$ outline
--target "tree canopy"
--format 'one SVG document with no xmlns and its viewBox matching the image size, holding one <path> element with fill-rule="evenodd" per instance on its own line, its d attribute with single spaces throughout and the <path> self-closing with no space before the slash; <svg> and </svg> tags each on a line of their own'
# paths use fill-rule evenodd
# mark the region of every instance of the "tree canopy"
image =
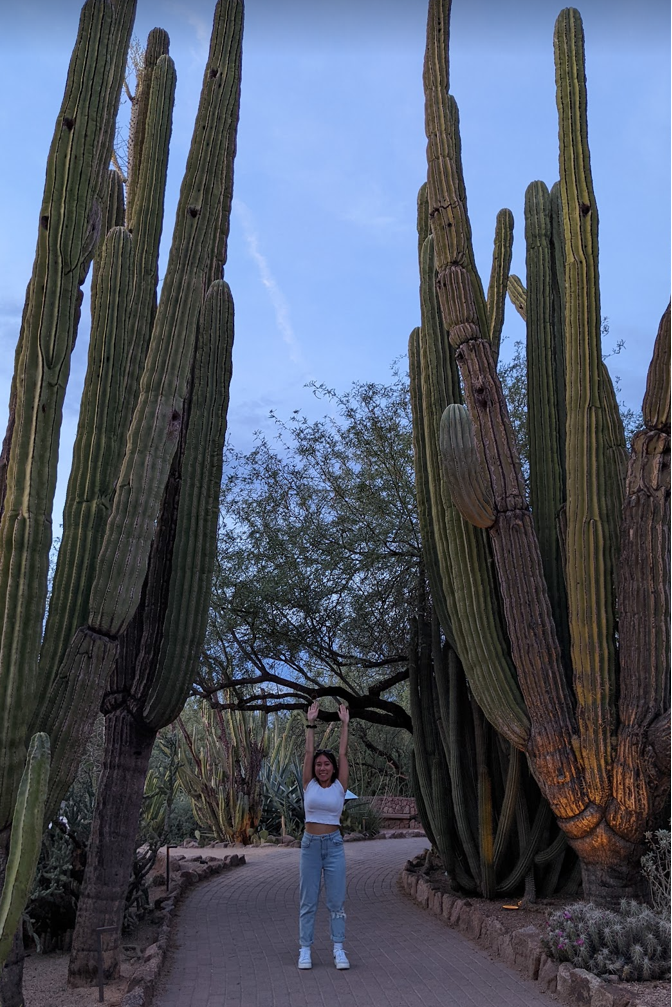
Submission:
<svg viewBox="0 0 672 1007">
<path fill-rule="evenodd" d="M 209 626 L 197 692 L 212 695 L 222 687 L 233 688 L 233 702 L 241 708 L 274 710 L 301 708 L 313 698 L 331 696 L 348 702 L 354 716 L 376 723 L 410 728 L 410 719 L 401 701 L 408 671 L 406 638 L 421 568 L 421 554 L 415 500 L 408 382 L 397 372 L 390 384 L 356 383 L 344 395 L 319 384 L 313 391 L 328 407 L 328 415 L 312 423 L 296 412 L 287 423 L 274 416 L 277 431 L 273 439 L 259 435 L 255 448 L 247 454 L 228 449 L 222 490 L 219 544 Z"/>
</svg>

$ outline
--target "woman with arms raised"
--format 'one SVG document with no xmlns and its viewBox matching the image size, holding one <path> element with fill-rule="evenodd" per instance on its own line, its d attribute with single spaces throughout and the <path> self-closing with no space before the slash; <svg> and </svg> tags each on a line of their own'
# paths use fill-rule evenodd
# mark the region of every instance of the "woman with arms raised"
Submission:
<svg viewBox="0 0 672 1007">
<path fill-rule="evenodd" d="M 348 773 L 347 750 L 349 714 L 346 705 L 339 706 L 341 729 L 338 762 L 331 750 L 314 750 L 314 741 L 319 705 L 316 700 L 308 709 L 306 731 L 306 747 L 303 768 L 303 780 L 305 819 L 305 831 L 301 841 L 300 868 L 300 951 L 298 969 L 310 969 L 315 918 L 323 874 L 327 907 L 330 913 L 334 960 L 337 969 L 349 969 L 349 962 L 343 949 L 346 915 L 343 909 L 345 894 L 345 858 L 340 822 L 347 786 Z"/>
</svg>

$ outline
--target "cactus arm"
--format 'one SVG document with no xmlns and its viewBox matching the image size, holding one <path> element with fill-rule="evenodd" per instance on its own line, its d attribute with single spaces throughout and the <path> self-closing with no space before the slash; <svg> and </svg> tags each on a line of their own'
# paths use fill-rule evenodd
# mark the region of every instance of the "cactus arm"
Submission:
<svg viewBox="0 0 672 1007">
<path fill-rule="evenodd" d="M 565 324 L 567 433 L 566 456 L 567 506 L 567 587 L 572 660 L 579 737 L 588 793 L 594 804 L 604 805 L 610 794 L 609 776 L 615 716 L 614 700 L 615 668 L 614 528 L 607 511 L 614 502 L 608 493 L 614 484 L 605 450 L 605 393 L 602 374 L 598 257 L 598 216 L 591 176 L 587 132 L 584 38 L 580 14 L 573 8 L 564 9 L 555 23 L 554 42 L 560 149 L 560 191 L 565 231 Z"/>
<path fill-rule="evenodd" d="M 154 70 L 160 58 L 168 55 L 170 40 L 167 32 L 160 28 L 154 28 L 149 32 L 142 67 L 137 76 L 136 91 L 132 101 L 128 145 L 127 196 L 127 211 L 126 224 L 130 230 L 134 232 L 136 207 L 143 204 L 142 197 L 137 195 L 145 142 L 147 125 L 153 121 L 149 106 Z"/>
<path fill-rule="evenodd" d="M 492 784 L 488 760 L 485 719 L 482 712 L 472 696 L 471 703 L 474 728 L 476 756 L 479 848 L 481 888 L 482 898 L 493 898 L 495 887 L 494 854 L 494 840 Z"/>
<path fill-rule="evenodd" d="M 524 497 L 524 486 L 509 417 L 494 365 L 486 327 L 482 323 L 467 265 L 473 257 L 464 246 L 470 239 L 465 203 L 456 198 L 460 188 L 456 180 L 457 163 L 450 158 L 456 143 L 435 144 L 436 121 L 449 128 L 456 119 L 447 114 L 448 98 L 437 83 L 443 74 L 440 66 L 433 65 L 433 58 L 447 63 L 445 40 L 446 2 L 430 0 L 427 54 L 425 63 L 426 117 L 430 217 L 436 244 L 437 285 L 444 321 L 460 367 L 468 405 L 493 490 L 497 519 L 490 535 L 513 656 L 532 727 L 527 746 L 539 784 L 560 818 L 573 818 L 585 811 L 588 803 L 577 758 L 572 746 L 573 724 L 571 700 L 564 675 L 530 512 Z"/>
<path fill-rule="evenodd" d="M 524 746 L 529 726 L 512 664 L 508 655 L 505 632 L 500 620 L 496 586 L 492 572 L 487 543 L 482 532 L 465 522 L 453 504 L 440 461 L 440 418 L 448 403 L 460 400 L 459 381 L 447 334 L 440 319 L 434 284 L 434 244 L 431 235 L 423 244 L 420 266 L 422 324 L 419 337 L 420 349 L 419 356 L 426 449 L 425 460 L 430 494 L 438 561 L 456 648 L 464 665 L 465 673 L 480 705 L 493 725 L 519 748 Z"/>
<path fill-rule="evenodd" d="M 155 67 L 149 99 L 143 158 L 137 192 L 141 205 L 137 208 L 133 238 L 123 227 L 107 236 L 94 269 L 90 363 L 86 379 L 64 517 L 64 531 L 54 582 L 54 597 L 69 600 L 50 609 L 39 665 L 52 684 L 39 721 L 52 737 L 53 761 L 50 807 L 57 806 L 88 736 L 79 727 L 94 720 L 77 711 L 79 701 L 92 712 L 99 707 L 103 687 L 116 658 L 116 644 L 93 633 L 87 638 L 75 630 L 87 623 L 90 593 L 96 576 L 98 556 L 105 535 L 138 386 L 139 368 L 144 360 L 155 306 L 158 258 L 176 71 L 169 57 L 163 56 Z M 122 272 L 114 257 L 123 254 L 130 257 Z M 87 673 L 86 654 L 93 660 Z M 120 203 L 115 194 L 109 202 Z M 85 689 L 81 676 L 87 676 Z"/>
<path fill-rule="evenodd" d="M 556 337 L 564 338 L 554 324 L 555 308 L 553 290 L 552 222 L 550 193 L 544 183 L 538 181 L 530 183 L 525 194 L 525 215 L 527 290 L 527 397 L 530 464 L 530 500 L 554 622 L 557 629 L 565 667 L 569 669 L 569 635 L 563 561 L 557 531 L 557 517 L 565 501 L 564 471 L 561 463 L 565 431 L 560 419 L 564 414 L 564 400 L 560 406 L 564 388 L 564 375 L 560 389 L 557 382 L 557 354 L 564 356 L 562 345 L 557 346 Z"/>
<path fill-rule="evenodd" d="M 463 738 L 462 721 L 466 714 L 467 705 L 466 690 L 457 655 L 451 652 L 447 664 L 449 687 L 449 709 L 448 736 L 450 747 L 448 754 L 448 760 L 453 799 L 455 826 L 465 853 L 471 874 L 478 887 L 481 883 L 479 854 L 474 837 L 468 814 L 466 787 L 467 777 L 463 768 Z"/>
<path fill-rule="evenodd" d="M 10 951 L 13 939 L 29 896 L 38 861 L 42 841 L 44 814 L 50 761 L 50 746 L 48 736 L 40 732 L 31 738 L 24 769 L 19 786 L 14 812 L 9 851 L 0 901 L 0 970 Z"/>
<path fill-rule="evenodd" d="M 124 227 L 115 227 L 105 237 L 95 271 L 92 293 L 92 318 L 87 371 L 83 390 L 63 519 L 63 535 L 54 577 L 53 596 L 40 655 L 40 673 L 47 690 L 51 687 L 75 630 L 86 623 L 90 590 L 95 576 L 97 557 L 109 514 L 121 457 L 117 432 L 117 421 L 124 390 L 122 375 L 128 352 L 128 301 L 132 278 L 133 241 Z"/>
<path fill-rule="evenodd" d="M 490 484 L 484 478 L 473 435 L 473 426 L 467 411 L 462 405 L 448 404 L 441 417 L 440 428 L 440 448 L 444 474 L 453 502 L 465 520 L 479 528 L 489 528 L 495 520 Z"/>
<path fill-rule="evenodd" d="M 501 807 L 494 843 L 493 858 L 495 871 L 497 869 L 506 850 L 507 844 L 514 819 L 520 784 L 522 755 L 513 745 L 509 745 L 509 755 L 504 796 Z"/>
<path fill-rule="evenodd" d="M 159 249 L 164 217 L 165 193 L 176 81 L 176 74 L 173 60 L 166 54 L 159 57 L 152 71 L 147 103 L 141 162 L 135 164 L 134 173 L 135 199 L 132 216 L 127 216 L 127 227 L 132 231 L 135 251 L 132 299 L 129 310 L 130 318 L 129 342 L 132 348 L 124 372 L 126 393 L 119 419 L 119 438 L 125 442 L 132 414 L 137 401 L 139 384 L 155 319 Z"/>
<path fill-rule="evenodd" d="M 128 436 L 126 457 L 123 464 L 92 593 L 90 624 L 116 636 L 127 626 L 137 605 L 139 591 L 147 569 L 152 531 L 176 446 L 203 292 L 213 280 L 221 277 L 228 232 L 240 90 L 240 63 L 242 24 L 242 0 L 218 0 L 211 43 L 192 144 L 179 200 L 173 241 L 140 390 L 140 396 Z"/>
<path fill-rule="evenodd" d="M 438 781 L 439 773 L 435 716 L 432 700 L 431 646 L 425 619 L 421 616 L 412 619 L 409 646 L 409 695 L 413 725 L 413 748 L 420 793 L 431 824 L 431 829 L 437 848 L 447 870 L 451 869 L 454 859 L 450 835 L 450 818 L 447 812 L 447 788 L 444 780 Z"/>
<path fill-rule="evenodd" d="M 637 433 L 633 440 L 623 512 L 618 592 L 619 600 L 619 655 L 621 670 L 621 687 L 619 701 L 620 722 L 613 780 L 614 801 L 607 811 L 607 819 L 619 834 L 635 840 L 647 828 L 652 828 L 652 818 L 657 809 L 651 795 L 660 789 L 647 757 L 646 746 L 648 728 L 669 708 L 670 669 L 670 311 L 669 305 L 660 323 L 648 376 L 643 408 L 645 428 Z"/>
<path fill-rule="evenodd" d="M 526 321 L 527 315 L 527 290 L 519 277 L 515 274 L 510 274 L 507 283 L 507 292 L 512 303 L 523 320 Z"/>
<path fill-rule="evenodd" d="M 533 863 L 544 833 L 549 826 L 552 815 L 551 810 L 546 802 L 540 801 L 531 830 L 529 827 L 525 808 L 522 799 L 519 803 L 519 813 L 518 817 L 520 850 L 518 860 L 507 877 L 498 885 L 496 890 L 499 895 L 516 890 L 526 877 Z"/>
<path fill-rule="evenodd" d="M 432 600 L 445 635 L 454 647 L 454 641 L 439 562 L 435 534 L 435 522 L 432 512 L 432 501 L 428 475 L 428 462 L 422 398 L 422 387 L 419 358 L 420 348 L 420 329 L 416 327 L 410 335 L 408 350 L 409 360 L 410 390 L 416 495 L 423 556 L 429 582 Z"/>
<path fill-rule="evenodd" d="M 228 285 L 222 280 L 213 282 L 205 300 L 194 368 L 194 382 L 185 452 L 168 602 L 164 623 L 164 633 L 158 665 L 143 711 L 145 721 L 156 729 L 173 721 L 183 706 L 192 683 L 206 628 L 209 608 L 208 604 L 215 561 L 222 463 L 230 380 L 233 337 L 233 303 Z"/>
<path fill-rule="evenodd" d="M 65 91 L 49 155 L 35 260 L 21 335 L 21 351 L 17 369 L 15 423 L 7 473 L 7 490 L 0 530 L 0 623 L 2 642 L 0 649 L 0 822 L 8 822 L 25 750 L 24 739 L 37 697 L 36 666 L 45 610 L 52 507 L 55 487 L 60 421 L 81 296 L 82 274 L 92 255 L 96 229 L 95 201 L 108 165 L 124 65 L 135 9 L 135 0 L 121 0 L 115 5 L 88 0 L 83 9 Z"/>
<path fill-rule="evenodd" d="M 560 183 L 556 182 L 550 189 L 551 223 L 551 279 L 553 310 L 552 316 L 555 350 L 555 383 L 557 387 L 558 424 L 561 433 L 560 442 L 560 460 L 564 474 L 566 463 L 566 390 L 565 315 L 565 269 L 564 222 L 562 214 Z"/>
<path fill-rule="evenodd" d="M 512 255 L 514 222 L 512 212 L 505 208 L 497 213 L 491 273 L 488 288 L 486 304 L 488 323 L 488 331 L 495 363 L 498 359 L 501 337 L 504 320 L 507 287 Z"/>
</svg>

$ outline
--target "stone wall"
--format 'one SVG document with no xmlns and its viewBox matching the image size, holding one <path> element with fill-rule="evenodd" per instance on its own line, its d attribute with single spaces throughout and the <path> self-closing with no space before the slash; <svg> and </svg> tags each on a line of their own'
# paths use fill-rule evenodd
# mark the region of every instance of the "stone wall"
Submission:
<svg viewBox="0 0 672 1007">
<path fill-rule="evenodd" d="M 411 797 L 387 796 L 361 797 L 371 805 L 381 817 L 381 827 L 385 829 L 406 828 L 414 830 L 422 828 L 418 817 L 416 799 Z"/>
</svg>

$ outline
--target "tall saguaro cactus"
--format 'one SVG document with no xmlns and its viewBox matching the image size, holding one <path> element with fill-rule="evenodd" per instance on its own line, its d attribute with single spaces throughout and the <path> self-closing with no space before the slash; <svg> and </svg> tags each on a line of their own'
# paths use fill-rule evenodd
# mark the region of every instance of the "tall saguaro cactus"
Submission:
<svg viewBox="0 0 672 1007">
<path fill-rule="evenodd" d="M 130 620 L 123 615 L 118 657 L 102 702 L 106 726 L 105 755 L 70 960 L 69 980 L 74 986 L 96 981 L 97 957 L 93 934 L 100 925 L 118 928 L 107 940 L 103 968 L 107 977 L 118 975 L 121 926 L 148 761 L 157 731 L 177 717 L 189 692 L 205 631 L 214 559 L 233 336 L 233 307 L 230 290 L 221 277 L 228 233 L 240 85 L 242 4 L 236 0 L 220 0 L 215 11 L 211 43 L 167 268 L 140 387 L 139 402 L 127 438 L 142 445 L 153 395 L 150 381 L 162 386 L 160 374 L 173 373 L 184 381 L 178 444 L 168 473 L 140 599 Z M 153 71 L 141 158 L 141 181 L 152 151 L 147 137 L 154 128 L 153 115 L 165 115 L 153 101 L 163 55 Z M 120 522 L 113 531 L 114 550 L 124 549 L 124 523 L 128 524 L 138 509 L 125 499 L 120 509 L 113 508 L 109 524 L 119 515 Z M 142 182 L 135 191 L 134 221 L 144 218 Z M 156 430 L 148 430 L 148 458 L 157 459 Z M 131 487 L 139 479 L 130 466 L 126 471 Z M 164 363 L 157 369 L 153 355 L 165 354 Z M 141 156 L 134 142 L 134 163 Z"/>
<path fill-rule="evenodd" d="M 44 731 L 50 739 L 52 756 L 47 812 L 53 814 L 71 781 L 105 691 L 121 685 L 124 716 L 109 734 L 108 767 L 128 765 L 119 754 L 136 745 L 134 718 L 155 684 L 163 702 L 138 729 L 147 736 L 177 715 L 184 701 L 203 632 L 214 554 L 218 496 L 230 374 L 233 311 L 229 288 L 221 279 L 228 231 L 239 98 L 243 0 L 219 0 L 202 98 L 160 305 L 157 309 L 158 256 L 175 77 L 164 31 L 151 32 L 132 162 L 132 232 L 124 223 L 120 180 L 108 174 L 116 114 L 134 13 L 130 0 L 86 0 L 49 164 L 36 258 L 17 355 L 12 414 L 2 456 L 8 459 L 5 504 L 0 530 L 0 605 L 4 607 L 0 660 L 0 780 L 0 845 L 7 850 L 14 804 L 29 733 Z M 111 227 L 95 260 L 89 362 L 65 510 L 63 540 L 41 649 L 51 508 L 60 415 L 81 297 L 78 291 L 93 257 L 102 221 Z M 1 987 L 3 1007 L 20 1004 L 20 962 Z M 116 859 L 123 897 L 130 869 L 126 852 L 108 849 L 108 864 Z M 161 608 L 143 611 L 152 580 L 160 582 Z M 174 642 L 178 628 L 186 633 L 181 647 Z M 178 605 L 188 596 L 189 608 L 177 616 Z M 138 676 L 143 687 L 130 688 Z"/>
<path fill-rule="evenodd" d="M 533 417 L 531 456 L 534 516 L 528 503 L 507 409 L 495 368 L 497 345 L 491 337 L 483 288 L 475 269 L 460 159 L 457 115 L 448 88 L 448 47 L 450 0 L 430 0 L 425 68 L 429 211 L 436 258 L 436 287 L 444 323 L 460 372 L 478 457 L 494 509 L 489 535 L 510 651 L 530 728 L 521 746 L 559 824 L 581 860 L 585 895 L 607 901 L 636 890 L 641 842 L 669 785 L 669 772 L 661 772 L 661 747 L 669 736 L 669 647 L 636 659 L 627 639 L 638 620 L 628 609 L 646 604 L 628 584 L 637 576 L 642 594 L 654 600 L 640 616 L 669 625 L 669 387 L 662 379 L 660 332 L 649 378 L 653 391 L 648 431 L 635 439 L 623 514 L 623 444 L 613 388 L 601 359 L 597 214 L 587 140 L 585 70 L 582 24 L 577 10 L 562 10 L 555 27 L 555 54 L 560 146 L 560 182 L 552 198 L 540 183 L 533 183 L 527 198 L 528 291 L 514 283 L 516 302 L 527 313 L 530 410 Z M 493 719 L 481 696 L 502 688 L 504 666 L 492 665 L 470 684 L 487 715 Z M 499 713 L 498 729 L 512 739 L 517 721 L 509 710 Z M 435 510 L 432 549 L 443 540 L 435 525 L 446 518 Z M 482 583 L 483 569 L 469 562 L 472 582 Z M 637 513 L 649 532 L 640 536 L 633 519 Z M 619 526 L 624 556 L 617 563 Z M 557 374 L 557 363 L 565 359 L 564 374 Z M 538 466 L 553 462 L 545 477 Z M 468 655 L 460 654 L 468 674 Z"/>
</svg>

